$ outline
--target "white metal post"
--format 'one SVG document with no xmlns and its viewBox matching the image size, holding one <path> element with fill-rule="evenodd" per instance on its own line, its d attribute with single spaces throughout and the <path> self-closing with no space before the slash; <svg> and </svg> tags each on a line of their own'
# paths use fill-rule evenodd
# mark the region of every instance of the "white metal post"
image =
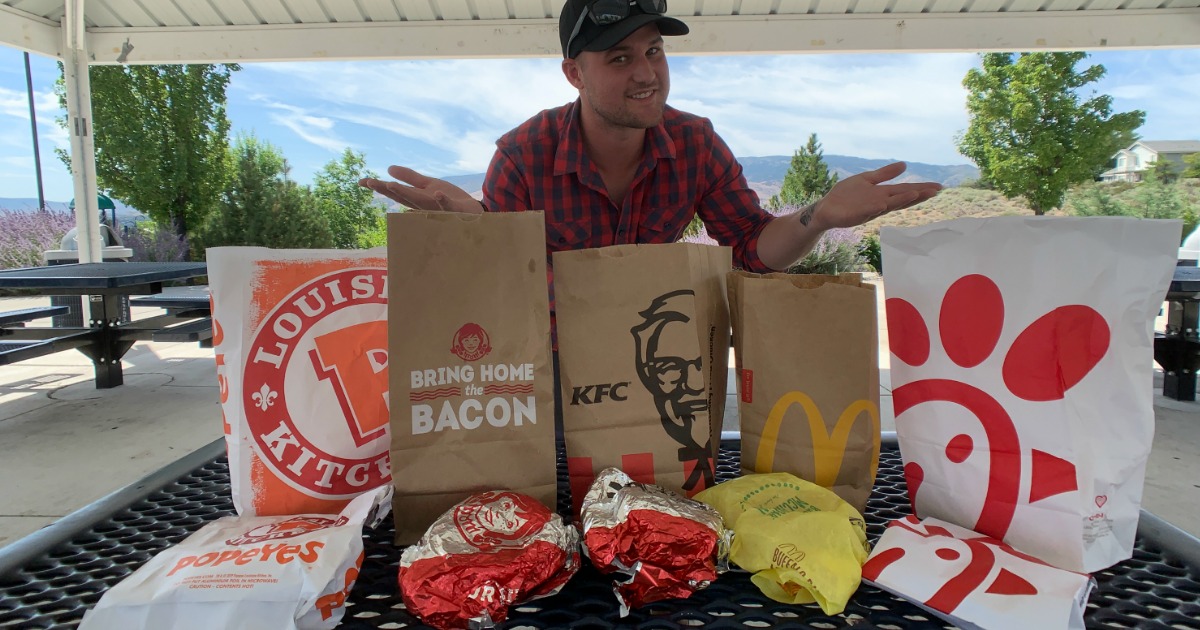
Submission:
<svg viewBox="0 0 1200 630">
<path fill-rule="evenodd" d="M 71 156 L 71 166 L 74 186 L 75 212 L 79 258 L 79 262 L 101 262 L 103 247 L 100 229 L 95 169 L 95 151 L 92 130 L 92 118 L 88 55 L 84 17 L 84 0 L 65 0 L 65 12 L 61 25 L 64 40 L 63 57 Z"/>
</svg>

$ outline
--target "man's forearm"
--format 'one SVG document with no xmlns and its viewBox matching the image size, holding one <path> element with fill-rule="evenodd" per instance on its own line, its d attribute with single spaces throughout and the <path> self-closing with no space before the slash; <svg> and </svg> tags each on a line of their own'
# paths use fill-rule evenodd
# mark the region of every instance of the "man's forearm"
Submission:
<svg viewBox="0 0 1200 630">
<path fill-rule="evenodd" d="M 763 263 L 775 270 L 783 271 L 792 266 L 806 255 L 814 246 L 824 230 L 815 218 L 816 204 L 812 204 L 794 213 L 776 218 L 763 228 L 758 241 L 758 254 Z"/>
</svg>

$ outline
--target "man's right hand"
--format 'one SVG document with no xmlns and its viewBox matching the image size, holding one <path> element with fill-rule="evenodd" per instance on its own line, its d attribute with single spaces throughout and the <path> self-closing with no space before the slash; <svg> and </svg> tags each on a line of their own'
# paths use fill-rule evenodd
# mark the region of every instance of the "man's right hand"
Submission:
<svg viewBox="0 0 1200 630">
<path fill-rule="evenodd" d="M 408 168 L 394 165 L 388 168 L 388 174 L 400 182 L 392 182 L 371 178 L 360 179 L 359 185 L 372 190 L 409 208 L 431 211 L 445 211 L 467 213 L 481 213 L 484 209 L 481 202 L 470 196 L 466 191 L 443 180 L 428 177 Z"/>
</svg>

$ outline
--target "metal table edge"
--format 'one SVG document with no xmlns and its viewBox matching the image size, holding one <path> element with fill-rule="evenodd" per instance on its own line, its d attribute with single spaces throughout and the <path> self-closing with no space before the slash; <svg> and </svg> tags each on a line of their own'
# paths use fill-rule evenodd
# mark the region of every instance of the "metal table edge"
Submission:
<svg viewBox="0 0 1200 630">
<path fill-rule="evenodd" d="M 221 437 L 148 475 L 97 500 L 65 516 L 51 524 L 8 545 L 0 548 L 0 576 L 8 575 L 20 569 L 32 560 L 75 538 L 189 473 L 205 465 L 225 453 L 225 438 Z"/>
</svg>

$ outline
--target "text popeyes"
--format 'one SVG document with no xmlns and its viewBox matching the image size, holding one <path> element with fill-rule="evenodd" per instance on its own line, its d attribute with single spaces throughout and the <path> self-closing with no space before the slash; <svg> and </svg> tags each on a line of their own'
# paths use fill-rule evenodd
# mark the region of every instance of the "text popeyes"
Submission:
<svg viewBox="0 0 1200 630">
<path fill-rule="evenodd" d="M 326 544 L 319 541 L 312 541 L 302 545 L 269 544 L 248 549 L 236 549 L 182 557 L 167 575 L 168 577 L 180 570 L 189 567 L 214 567 L 227 563 L 238 565 L 244 565 L 254 562 L 268 562 L 273 560 L 279 564 L 287 564 L 298 558 L 303 562 L 311 564 L 317 561 L 320 551 Z"/>
<path fill-rule="evenodd" d="M 444 400 L 435 414 L 434 406 L 415 399 L 411 407 L 412 435 L 449 430 L 476 429 L 486 423 L 496 428 L 536 423 L 536 397 L 531 395 L 522 397 L 512 396 L 494 396 L 484 399 L 474 398 L 495 393 L 511 394 L 516 392 L 490 392 L 480 384 L 530 382 L 534 380 L 535 371 L 533 363 L 513 364 L 498 363 L 496 364 L 465 365 L 410 371 L 410 383 L 415 396 L 422 396 L 414 390 L 435 387 L 462 385 L 462 399 L 458 401 Z"/>
</svg>

